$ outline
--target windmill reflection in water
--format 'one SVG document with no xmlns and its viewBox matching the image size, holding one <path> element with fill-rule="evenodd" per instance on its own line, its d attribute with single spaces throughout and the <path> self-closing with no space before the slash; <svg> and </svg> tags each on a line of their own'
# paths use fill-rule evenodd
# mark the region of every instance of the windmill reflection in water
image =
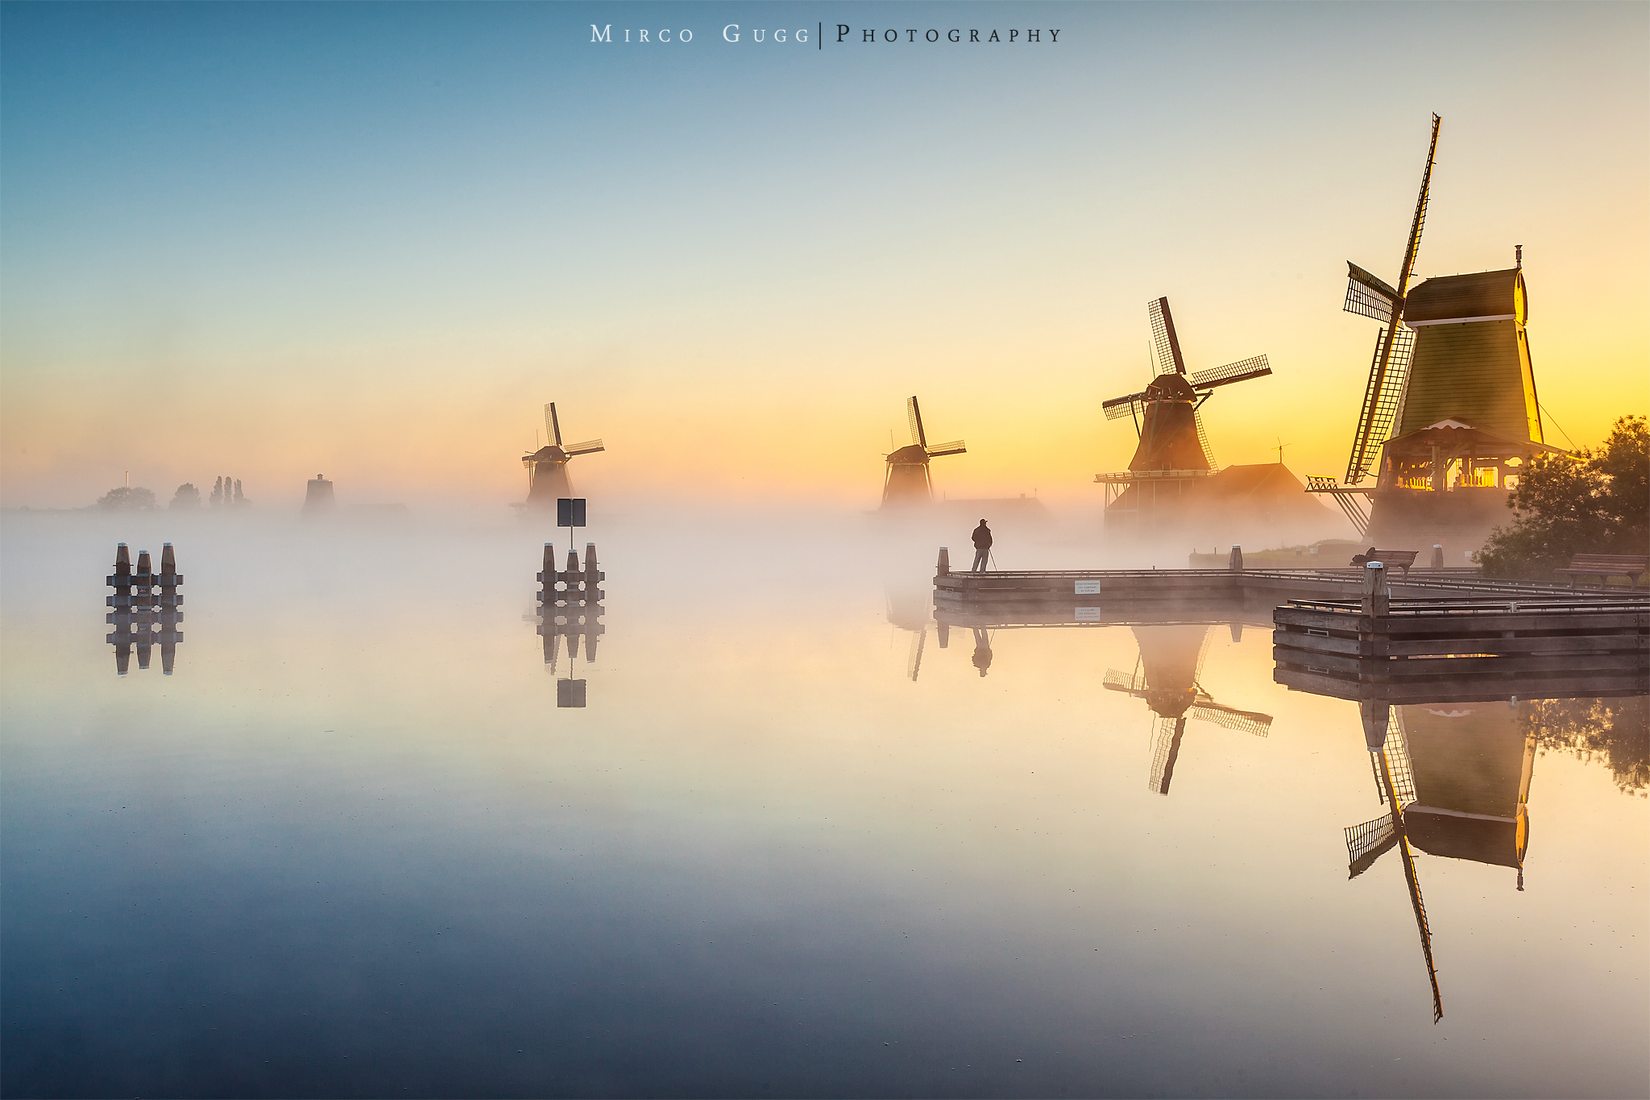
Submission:
<svg viewBox="0 0 1650 1100">
<path fill-rule="evenodd" d="M 1272 715 L 1239 709 L 1216 702 L 1198 682 L 1212 627 L 1207 624 L 1131 625 L 1140 653 L 1132 675 L 1109 669 L 1104 679 L 1104 687 L 1142 699 L 1156 717 L 1148 788 L 1167 796 L 1189 720 L 1198 720 L 1258 737 L 1267 737 L 1273 720 Z M 1240 636 L 1241 623 L 1231 623 L 1234 639 Z"/>
</svg>

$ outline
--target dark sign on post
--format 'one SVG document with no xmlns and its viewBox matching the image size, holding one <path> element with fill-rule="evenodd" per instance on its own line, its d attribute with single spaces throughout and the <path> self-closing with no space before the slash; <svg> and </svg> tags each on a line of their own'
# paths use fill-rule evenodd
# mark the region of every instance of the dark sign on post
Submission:
<svg viewBox="0 0 1650 1100">
<path fill-rule="evenodd" d="M 586 498 L 557 498 L 557 527 L 586 527 L 587 505 Z"/>
</svg>

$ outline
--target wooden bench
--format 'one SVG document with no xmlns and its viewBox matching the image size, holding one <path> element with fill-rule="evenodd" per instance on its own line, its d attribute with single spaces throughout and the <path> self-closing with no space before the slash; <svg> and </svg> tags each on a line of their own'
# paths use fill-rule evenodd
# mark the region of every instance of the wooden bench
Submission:
<svg viewBox="0 0 1650 1100">
<path fill-rule="evenodd" d="M 1557 575 L 1569 577 L 1572 588 L 1576 587 L 1578 577 L 1598 576 L 1600 588 L 1604 586 L 1606 579 L 1615 576 L 1627 577 L 1630 586 L 1636 587 L 1641 576 L 1650 571 L 1650 555 L 1579 554 L 1574 556 L 1569 566 L 1556 570 Z"/>
<path fill-rule="evenodd" d="M 1417 557 L 1418 551 L 1410 550 L 1380 549 L 1371 547 L 1363 553 L 1353 557 L 1350 564 L 1355 567 L 1363 566 L 1372 561 L 1378 561 L 1388 568 L 1402 569 L 1405 576 Z"/>
</svg>

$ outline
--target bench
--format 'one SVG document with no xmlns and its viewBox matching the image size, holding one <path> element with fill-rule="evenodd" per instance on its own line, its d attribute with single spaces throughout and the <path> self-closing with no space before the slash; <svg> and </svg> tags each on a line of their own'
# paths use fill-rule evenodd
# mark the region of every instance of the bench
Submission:
<svg viewBox="0 0 1650 1100">
<path fill-rule="evenodd" d="M 1576 587 L 1578 577 L 1598 576 L 1600 588 L 1604 586 L 1607 579 L 1614 576 L 1623 576 L 1627 578 L 1630 586 L 1636 587 L 1641 576 L 1650 571 L 1650 555 L 1579 554 L 1574 556 L 1569 566 L 1555 570 L 1558 575 L 1569 577 L 1572 588 Z"/>
<path fill-rule="evenodd" d="M 1371 547 L 1363 553 L 1352 557 L 1350 564 L 1356 567 L 1363 566 L 1372 561 L 1378 561 L 1388 568 L 1402 569 L 1405 576 L 1417 557 L 1418 551 L 1408 550 L 1380 549 Z"/>
</svg>

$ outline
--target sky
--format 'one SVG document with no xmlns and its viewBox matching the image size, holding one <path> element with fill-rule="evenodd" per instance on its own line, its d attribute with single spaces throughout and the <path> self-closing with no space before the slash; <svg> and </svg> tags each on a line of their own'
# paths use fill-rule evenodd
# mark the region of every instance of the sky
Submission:
<svg viewBox="0 0 1650 1100">
<path fill-rule="evenodd" d="M 1203 410 L 1219 463 L 1284 461 L 1298 474 L 1343 472 L 1377 327 L 1341 310 L 1347 260 L 1396 279 L 1435 111 L 1444 119 L 1417 277 L 1507 267 L 1523 244 L 1532 354 L 1549 442 L 1596 444 L 1617 416 L 1650 407 L 1650 6 L 1639 4 L 832 4 L 0 4 L 0 505 L 86 505 L 127 476 L 166 499 L 179 482 L 239 476 L 253 501 L 295 505 L 317 471 L 335 480 L 341 502 L 509 504 L 526 494 L 520 455 L 541 440 L 543 403 L 555 400 L 569 440 L 602 437 L 608 450 L 572 464 L 580 491 L 626 499 L 874 506 L 888 449 L 906 442 L 904 398 L 918 393 L 932 440 L 966 439 L 968 454 L 934 460 L 936 491 L 959 498 L 1027 493 L 1098 510 L 1094 473 L 1126 467 L 1135 442 L 1129 422 L 1104 420 L 1100 402 L 1141 389 L 1150 377 L 1148 299 L 1168 295 L 1191 370 L 1267 353 L 1275 374 L 1219 390 Z M 1041 29 L 1039 42 L 949 44 L 952 29 Z M 623 43 L 624 28 L 684 30 L 693 41 Z M 902 41 L 865 43 L 862 34 L 893 29 Z"/>
</svg>

